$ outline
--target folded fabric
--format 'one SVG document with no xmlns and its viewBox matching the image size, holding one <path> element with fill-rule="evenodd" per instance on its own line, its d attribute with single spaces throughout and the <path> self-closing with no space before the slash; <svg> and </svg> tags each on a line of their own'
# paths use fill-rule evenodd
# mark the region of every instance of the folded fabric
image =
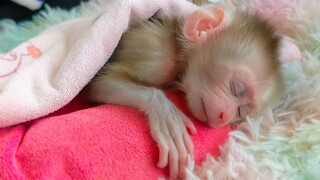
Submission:
<svg viewBox="0 0 320 180">
<path fill-rule="evenodd" d="M 102 0 L 98 2 L 107 10 L 97 18 L 95 17 L 82 18 L 57 25 L 45 31 L 39 35 L 20 45 L 8 53 L 0 55 L 0 127 L 9 126 L 44 116 L 57 110 L 65 105 L 72 100 L 97 72 L 108 59 L 114 50 L 123 32 L 128 28 L 130 24 L 147 19 L 154 15 L 159 16 L 179 16 L 187 14 L 197 7 L 184 0 L 164 0 L 160 1 L 156 0 L 126 0 L 104 1 Z"/>
</svg>

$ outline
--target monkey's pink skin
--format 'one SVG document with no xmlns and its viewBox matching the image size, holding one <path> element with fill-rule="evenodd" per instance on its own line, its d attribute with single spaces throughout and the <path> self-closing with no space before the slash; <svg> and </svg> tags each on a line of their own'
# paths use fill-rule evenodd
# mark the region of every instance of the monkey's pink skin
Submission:
<svg viewBox="0 0 320 180">
<path fill-rule="evenodd" d="M 283 63 L 289 63 L 295 61 L 301 61 L 302 59 L 301 51 L 300 50 L 291 40 L 285 38 L 282 40 L 282 44 L 280 52 L 280 61 Z"/>
</svg>

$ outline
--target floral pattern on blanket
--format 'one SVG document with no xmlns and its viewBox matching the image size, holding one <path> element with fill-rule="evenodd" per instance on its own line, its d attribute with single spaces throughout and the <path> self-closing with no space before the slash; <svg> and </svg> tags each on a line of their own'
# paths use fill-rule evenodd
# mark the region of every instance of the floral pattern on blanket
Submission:
<svg viewBox="0 0 320 180">
<path fill-rule="evenodd" d="M 23 64 L 25 65 L 30 63 L 35 59 L 36 59 L 42 55 L 42 53 L 40 49 L 35 46 L 30 42 L 26 42 L 22 44 L 23 45 L 5 54 L 0 55 L 0 78 L 4 78 L 11 75 L 17 71 L 21 66 Z"/>
</svg>

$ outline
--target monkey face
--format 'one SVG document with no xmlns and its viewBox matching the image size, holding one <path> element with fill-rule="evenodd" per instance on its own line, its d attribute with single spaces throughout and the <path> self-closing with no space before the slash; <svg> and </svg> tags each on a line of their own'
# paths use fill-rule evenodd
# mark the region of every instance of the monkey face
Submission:
<svg viewBox="0 0 320 180">
<path fill-rule="evenodd" d="M 233 57 L 206 56 L 200 53 L 193 53 L 194 55 L 190 57 L 196 60 L 190 60 L 182 81 L 188 104 L 190 110 L 199 121 L 205 122 L 214 127 L 222 126 L 243 119 L 248 116 L 254 115 L 258 115 L 266 108 L 282 96 L 283 92 L 283 81 L 280 70 L 281 69 L 267 64 L 273 64 L 266 62 L 274 61 L 261 52 L 256 51 L 243 56 Z"/>
<path fill-rule="evenodd" d="M 223 26 L 219 25 L 218 28 L 203 30 L 203 27 L 214 27 L 212 26 L 197 26 L 199 23 L 194 26 L 199 30 L 192 34 L 193 29 L 185 26 L 186 35 L 195 35 L 197 36 L 185 36 L 194 42 L 187 50 L 185 58 L 187 62 L 187 66 L 182 81 L 182 87 L 185 92 L 189 107 L 194 116 L 202 122 L 206 122 L 211 126 L 215 127 L 224 125 L 244 118 L 251 115 L 257 115 L 281 96 L 283 87 L 283 80 L 278 59 L 280 38 L 275 31 L 272 25 L 258 16 L 242 12 L 236 12 L 231 21 L 221 22 Z M 207 24 L 207 19 L 203 20 L 202 15 L 198 18 L 190 19 L 190 21 L 196 19 L 200 22 Z"/>
<path fill-rule="evenodd" d="M 185 87 L 185 92 L 189 107 L 194 116 L 200 121 L 208 123 L 210 126 L 215 127 L 222 126 L 229 123 L 242 119 L 251 114 L 254 113 L 257 108 L 255 82 L 254 84 L 255 79 L 249 69 L 244 66 L 228 66 L 217 62 L 214 67 L 207 66 L 202 68 L 202 72 L 195 69 L 186 73 L 183 82 Z M 211 69 L 211 72 L 206 71 L 207 67 Z"/>
</svg>

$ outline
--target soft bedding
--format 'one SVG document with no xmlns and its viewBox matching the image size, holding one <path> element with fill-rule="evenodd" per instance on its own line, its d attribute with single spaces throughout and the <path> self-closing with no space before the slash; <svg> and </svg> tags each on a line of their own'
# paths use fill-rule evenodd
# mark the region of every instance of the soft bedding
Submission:
<svg viewBox="0 0 320 180">
<path fill-rule="evenodd" d="M 155 167 L 158 151 L 155 142 L 151 139 L 145 115 L 132 108 L 112 105 L 103 105 L 97 106 L 86 102 L 82 99 L 80 91 L 107 60 L 112 53 L 125 29 L 131 24 L 148 18 L 155 14 L 158 16 L 187 14 L 197 7 L 185 1 L 136 1 L 100 1 L 100 9 L 105 8 L 100 15 L 83 17 L 59 24 L 44 31 L 0 56 L 0 126 L 5 128 L 0 129 L 0 168 L 0 174 L 3 179 L 101 179 L 107 177 L 111 179 L 153 179 L 166 176 L 166 171 Z M 218 146 L 226 140 L 231 127 L 226 127 L 214 130 L 202 125 L 196 124 L 201 131 L 193 137 L 197 148 L 195 154 L 197 160 L 204 159 L 208 148 L 217 155 L 219 151 Z M 182 95 L 177 92 L 169 92 L 169 96 L 180 106 L 184 105 Z"/>
<path fill-rule="evenodd" d="M 50 28 L 30 39 L 25 36 L 25 40 L 7 39 L 1 35 L 11 34 L 1 29 L 0 39 L 2 48 L 9 41 L 24 41 L 18 46 L 0 55 L 0 127 L 0 173 L 1 179 L 106 179 L 156 179 L 167 175 L 167 171 L 155 167 L 159 151 L 150 136 L 145 115 L 132 108 L 112 105 L 96 105 L 85 102 L 81 97 L 81 90 L 111 55 L 123 31 L 131 24 L 152 16 L 175 15 L 192 11 L 195 7 L 183 0 L 150 0 L 100 1 L 99 7 L 82 5 L 89 13 L 83 13 L 81 18 L 69 21 Z M 188 179 L 278 179 L 313 179 L 320 176 L 317 170 L 320 166 L 318 152 L 320 140 L 319 131 L 319 80 L 317 70 L 319 66 L 319 23 L 320 15 L 317 10 L 318 5 L 316 0 L 306 1 L 281 0 L 277 1 L 249 0 L 234 1 L 236 7 L 260 13 L 277 25 L 279 32 L 291 38 L 301 48 L 303 62 L 287 62 L 283 67 L 287 79 L 288 95 L 277 107 L 256 119 L 248 119 L 237 127 L 209 128 L 199 123 L 188 113 L 181 92 L 167 91 L 167 95 L 194 121 L 198 131 L 192 137 L 195 147 L 195 164 L 190 163 Z M 47 26 L 57 23 L 55 18 L 48 13 L 47 19 L 53 20 Z M 103 12 L 97 20 L 96 12 Z M 194 172 L 192 165 L 196 165 Z M 76 13 L 70 10 L 69 14 Z"/>
</svg>

